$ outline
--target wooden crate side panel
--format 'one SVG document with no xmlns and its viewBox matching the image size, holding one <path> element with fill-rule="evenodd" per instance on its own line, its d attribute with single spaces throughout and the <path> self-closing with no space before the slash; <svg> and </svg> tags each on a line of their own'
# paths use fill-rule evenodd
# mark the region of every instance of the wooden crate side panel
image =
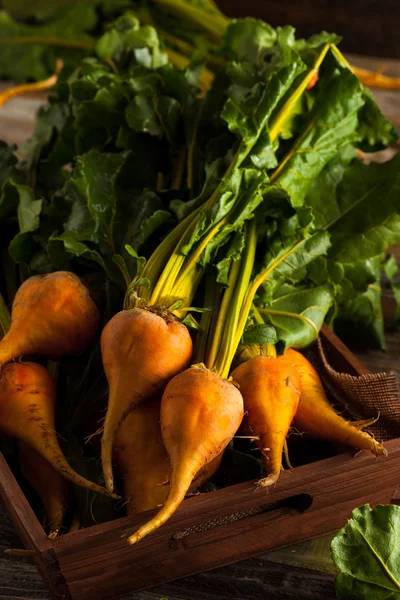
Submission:
<svg viewBox="0 0 400 600">
<path fill-rule="evenodd" d="M 377 460 L 366 453 L 353 457 L 344 455 L 302 467 L 283 475 L 279 485 L 268 494 L 247 484 L 233 487 L 240 489 L 220 497 L 222 491 L 209 494 L 196 502 L 187 501 L 170 522 L 157 532 L 133 547 L 128 546 L 122 537 L 135 530 L 138 520 L 122 519 L 116 529 L 103 531 L 99 527 L 94 535 L 90 530 L 76 533 L 56 541 L 55 551 L 72 596 L 76 600 L 90 600 L 96 592 L 96 597 L 107 598 L 129 591 L 134 591 L 235 562 L 268 551 L 335 531 L 345 523 L 354 508 L 365 503 L 389 503 L 400 479 L 400 439 L 388 443 L 389 457 Z M 249 515 L 233 522 L 226 519 L 233 513 L 247 511 Z M 265 512 L 250 513 L 261 506 L 265 506 Z"/>
<path fill-rule="evenodd" d="M 19 486 L 5 459 L 0 452 L 0 496 L 13 523 L 18 531 L 23 543 L 26 548 L 35 552 L 35 563 L 40 573 L 53 592 L 54 597 L 67 600 L 71 598 L 54 551 L 52 542 L 48 539 L 41 525 Z"/>
<path fill-rule="evenodd" d="M 14 524 L 17 528 L 22 539 L 27 548 L 39 552 L 47 550 L 51 547 L 51 543 L 48 539 L 41 525 L 19 486 L 6 461 L 0 452 L 0 496 Z"/>
</svg>

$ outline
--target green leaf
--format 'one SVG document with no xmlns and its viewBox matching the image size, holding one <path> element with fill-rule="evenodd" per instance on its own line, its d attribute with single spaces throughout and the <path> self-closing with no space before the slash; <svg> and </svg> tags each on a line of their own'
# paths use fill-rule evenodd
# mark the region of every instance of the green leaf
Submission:
<svg viewBox="0 0 400 600">
<path fill-rule="evenodd" d="M 302 51 L 321 46 L 328 43 L 337 45 L 341 41 L 342 37 L 334 33 L 330 33 L 325 31 L 320 32 L 322 33 L 315 34 L 306 40 L 302 39 L 298 39 L 295 43 L 296 47 L 299 51 Z"/>
<path fill-rule="evenodd" d="M 34 191 L 31 187 L 23 185 L 19 185 L 11 181 L 7 181 L 4 187 L 2 199 L 0 201 L 0 209 L 3 205 L 5 210 L 7 205 L 12 208 L 17 207 L 17 216 L 19 228 L 19 232 L 12 240 L 9 247 L 9 251 L 13 259 L 18 263 L 23 262 L 28 263 L 33 253 L 38 249 L 38 245 L 34 239 L 32 232 L 35 232 L 39 227 L 41 210 L 43 201 L 35 199 Z"/>
<path fill-rule="evenodd" d="M 11 178 L 16 179 L 17 177 L 17 168 L 16 170 L 17 159 L 13 153 L 14 147 L 10 147 L 4 142 L 0 140 L 0 190 L 6 180 Z"/>
<path fill-rule="evenodd" d="M 276 344 L 278 341 L 278 337 L 276 329 L 272 326 L 267 324 L 257 324 L 247 328 L 244 334 L 243 339 L 243 344 Z"/>
<path fill-rule="evenodd" d="M 177 99 L 166 96 L 160 96 L 157 100 L 156 107 L 157 113 L 163 130 L 168 140 L 171 145 L 178 145 L 181 140 L 182 142 L 182 134 L 183 126 L 181 118 L 181 106 Z"/>
<path fill-rule="evenodd" d="M 364 152 L 375 152 L 384 149 L 398 139 L 398 134 L 395 127 L 383 114 L 377 105 L 371 92 L 366 88 L 364 92 L 366 100 L 364 107 L 360 111 L 359 116 L 360 126 L 359 131 L 361 139 L 359 146 Z"/>
<path fill-rule="evenodd" d="M 103 153 L 92 149 L 89 153 L 77 158 L 75 167 L 72 175 L 53 203 L 53 211 L 62 208 L 66 213 L 66 218 L 64 224 L 64 230 L 78 241 L 89 241 L 99 244 L 105 244 L 113 249 L 114 243 L 114 237 L 113 224 L 116 213 L 116 197 L 115 182 L 119 172 L 126 159 L 126 153 L 113 154 Z"/>
<path fill-rule="evenodd" d="M 333 159 L 341 148 L 355 142 L 358 138 L 358 112 L 364 103 L 363 91 L 359 81 L 348 69 L 338 71 L 328 71 L 320 83 L 319 92 L 312 109 L 300 134 L 279 166 L 273 180 L 276 184 L 280 186 L 290 195 L 293 206 L 298 207 L 302 206 L 311 183 L 319 174 L 328 162 Z"/>
<path fill-rule="evenodd" d="M 201 328 L 199 324 L 195 318 L 190 314 L 189 314 L 185 316 L 185 318 L 181 322 L 189 328 L 197 331 L 201 331 Z"/>
<path fill-rule="evenodd" d="M 109 267 L 102 256 L 98 252 L 82 242 L 77 240 L 74 235 L 65 233 L 57 237 L 49 238 L 49 247 L 56 243 L 62 243 L 65 251 L 75 257 L 84 259 L 98 264 L 108 275 L 112 280 L 116 280 L 116 276 Z"/>
<path fill-rule="evenodd" d="M 332 246 L 330 254 L 337 262 L 348 263 L 369 259 L 382 253 L 387 247 L 400 241 L 400 154 L 385 164 L 372 164 L 368 167 L 359 161 L 354 161 L 347 170 L 340 186 L 337 190 L 337 215 L 326 226 L 331 234 Z"/>
<path fill-rule="evenodd" d="M 133 99 L 126 109 L 126 119 L 129 126 L 136 132 L 144 132 L 156 136 L 161 136 L 163 132 L 161 125 L 158 120 L 154 105 L 154 99 L 143 94 L 139 94 L 133 98 Z"/>
<path fill-rule="evenodd" d="M 20 148 L 21 160 L 19 165 L 19 169 L 25 181 L 30 182 L 34 181 L 36 177 L 36 170 L 40 169 L 42 156 L 55 136 L 61 136 L 57 138 L 57 145 L 60 145 L 62 133 L 67 123 L 69 117 L 70 111 L 67 105 L 61 101 L 53 104 L 40 107 L 36 118 L 35 129 L 32 135 Z M 46 156 L 47 165 L 54 170 L 71 160 L 73 156 L 72 149 L 69 149 L 66 156 L 60 161 L 52 162 L 50 156 Z"/>
<path fill-rule="evenodd" d="M 156 210 L 147 218 L 142 221 L 140 225 L 140 231 L 142 238 L 142 243 L 152 236 L 154 232 L 158 230 L 162 225 L 171 219 L 171 215 L 168 211 L 162 210 Z"/>
<path fill-rule="evenodd" d="M 284 348 L 293 347 L 302 348 L 307 346 L 317 339 L 326 315 L 332 303 L 332 290 L 327 286 L 321 287 L 311 287 L 303 289 L 296 289 L 284 294 L 280 289 L 280 295 L 272 301 L 269 307 L 260 309 L 261 314 L 268 319 L 275 330 L 279 341 L 283 344 Z"/>
<path fill-rule="evenodd" d="M 328 163 L 318 176 L 311 183 L 305 199 L 305 204 L 312 209 L 313 221 L 313 228 L 320 229 L 335 221 L 341 213 L 338 196 L 339 192 L 338 187 L 341 183 L 348 169 L 349 165 L 356 155 L 356 150 L 353 145 L 349 145 L 341 149 L 333 159 L 328 162 Z M 353 196 L 355 201 L 357 196 Z"/>
<path fill-rule="evenodd" d="M 263 201 L 263 190 L 268 180 L 265 172 L 254 169 L 236 169 L 230 178 L 226 179 L 221 187 L 220 198 L 212 208 L 202 210 L 200 219 L 187 243 L 182 249 L 183 254 L 188 254 L 196 244 L 207 236 L 207 235 L 217 223 L 224 223 L 223 227 L 220 227 L 218 233 L 210 240 L 200 258 L 200 263 L 203 267 L 210 262 L 215 253 L 227 240 L 233 234 L 241 229 L 245 221 L 252 218 L 256 209 Z M 233 238 L 232 244 L 229 248 L 226 262 L 219 262 L 220 278 L 226 278 L 226 269 L 235 257 L 239 257 L 243 244 L 243 237 L 239 235 Z"/>
<path fill-rule="evenodd" d="M 385 260 L 383 266 L 385 273 L 389 280 L 389 284 L 393 294 L 394 299 L 396 304 L 395 317 L 395 322 L 400 325 L 400 265 L 397 264 L 396 257 L 393 255 L 388 255 Z"/>
<path fill-rule="evenodd" d="M 247 60 L 251 62 L 261 61 L 260 53 L 263 49 L 267 49 L 272 47 L 276 41 L 277 37 L 276 31 L 269 25 L 263 21 L 248 17 L 246 18 L 233 21 L 227 28 L 224 34 L 222 45 L 222 52 L 228 56 L 231 60 Z"/>
<path fill-rule="evenodd" d="M 217 271 L 217 283 L 228 284 L 229 274 L 230 269 L 232 262 L 239 259 L 244 248 L 245 244 L 245 238 L 243 229 L 236 231 L 231 240 L 229 247 L 224 256 L 216 265 Z"/>
<path fill-rule="evenodd" d="M 382 294 L 378 269 L 377 274 L 378 278 L 372 283 L 370 283 L 365 291 L 357 291 L 349 279 L 342 282 L 342 291 L 338 298 L 338 314 L 334 322 L 334 328 L 336 333 L 346 342 L 350 342 L 350 338 L 356 339 L 359 344 L 364 344 L 382 350 L 386 350 L 384 331 L 384 324 L 381 300 Z"/>
<path fill-rule="evenodd" d="M 127 11 L 112 24 L 112 28 L 105 32 L 96 42 L 96 52 L 99 57 L 103 59 L 113 59 L 118 63 L 124 63 L 128 55 L 135 62 L 146 67 L 156 68 L 168 63 L 168 58 L 166 54 L 160 50 L 160 44 L 157 32 L 153 27 L 146 25 L 141 26 L 139 21 L 131 12 Z"/>
<path fill-rule="evenodd" d="M 400 598 L 400 545 L 398 539 L 400 527 L 400 507 L 393 505 L 378 505 L 372 511 L 368 504 L 354 510 L 351 518 L 346 526 L 340 530 L 333 540 L 331 546 L 332 557 L 336 566 L 340 571 L 335 580 L 337 596 L 342 600 L 383 600 Z"/>
<path fill-rule="evenodd" d="M 275 235 L 270 241 L 266 255 L 263 270 L 268 271 L 268 276 L 263 286 L 266 291 L 271 293 L 275 288 L 283 282 L 288 282 L 295 283 L 301 281 L 306 274 L 305 268 L 314 260 L 320 256 L 325 255 L 330 245 L 329 236 L 327 232 L 320 231 L 307 238 L 298 240 L 291 238 L 286 239 L 282 237 L 280 233 Z"/>
<path fill-rule="evenodd" d="M 74 63 L 81 57 L 91 52 L 93 45 L 93 39 L 86 33 L 93 30 L 97 23 L 97 15 L 94 7 L 82 3 L 73 5 L 64 10 L 57 19 L 44 25 L 31 25 L 21 24 L 14 20 L 4 11 L 0 11 L 0 77 L 19 81 L 44 79 L 54 72 L 57 58 L 61 58 L 66 63 Z M 33 43 L 36 39 L 38 43 Z"/>
</svg>

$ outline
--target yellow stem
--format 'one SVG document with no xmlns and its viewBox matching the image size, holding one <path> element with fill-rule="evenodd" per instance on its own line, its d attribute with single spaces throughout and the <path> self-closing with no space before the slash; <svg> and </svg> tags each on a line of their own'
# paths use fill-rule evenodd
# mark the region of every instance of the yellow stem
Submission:
<svg viewBox="0 0 400 600">
<path fill-rule="evenodd" d="M 186 158 L 186 148 L 182 145 L 177 151 L 174 160 L 174 165 L 171 184 L 171 189 L 178 189 L 181 187 L 185 168 Z"/>
<path fill-rule="evenodd" d="M 202 29 L 215 41 L 220 42 L 223 34 L 226 28 L 229 24 L 231 20 L 221 15 L 213 15 L 204 11 L 201 9 L 189 4 L 183 0 L 155 0 L 155 3 L 166 8 L 172 13 L 180 17 L 186 18 L 188 22 Z"/>
<path fill-rule="evenodd" d="M 389 90 L 400 90 L 400 78 L 386 76 L 381 74 L 380 70 L 373 72 L 368 70 L 353 66 L 352 69 L 354 73 L 360 80 L 363 85 L 374 88 Z"/>
<path fill-rule="evenodd" d="M 233 300 L 230 304 L 229 311 L 225 320 L 224 334 L 221 346 L 221 350 L 218 354 L 215 366 L 221 377 L 228 377 L 231 365 L 242 335 L 242 331 L 238 342 L 236 334 L 238 330 L 238 324 L 240 321 L 243 303 L 246 291 L 250 281 L 253 269 L 257 242 L 257 231 L 255 222 L 253 220 L 246 224 L 246 246 L 240 261 L 241 270 Z"/>
<path fill-rule="evenodd" d="M 119 73 L 119 71 L 118 67 L 113 59 L 110 57 L 111 58 L 106 58 L 104 59 L 107 64 L 109 64 L 114 73 L 117 74 Z"/>
<path fill-rule="evenodd" d="M 168 257 L 172 256 L 177 244 L 188 227 L 200 211 L 200 206 L 191 213 L 174 228 L 155 250 L 139 276 L 150 280 L 150 289 L 144 288 L 139 288 L 139 294 L 145 299 L 149 297 L 154 291 L 153 284 L 159 277 L 168 262 Z"/>
<path fill-rule="evenodd" d="M 238 260 L 233 262 L 230 271 L 228 281 L 228 286 L 224 292 L 222 301 L 218 313 L 218 319 L 215 330 L 212 333 L 212 344 L 210 350 L 207 355 L 205 363 L 208 369 L 212 369 L 215 365 L 217 357 L 219 354 L 224 327 L 226 326 L 226 316 L 229 310 L 235 290 L 235 286 L 240 272 L 240 260 Z"/>
<path fill-rule="evenodd" d="M 46 90 L 52 87 L 57 83 L 58 75 L 61 70 L 63 66 L 63 61 L 59 58 L 56 63 L 56 68 L 55 73 L 48 78 L 44 80 L 38 82 L 20 85 L 9 88 L 1 93 L 0 94 L 0 107 L 13 98 L 28 93 Z"/>
<path fill-rule="evenodd" d="M 172 291 L 177 276 L 186 257 L 181 252 L 183 246 L 189 241 L 197 222 L 196 217 L 198 213 L 191 219 L 193 213 L 186 218 L 189 222 L 185 229 L 181 228 L 184 232 L 176 245 L 174 250 L 160 276 L 158 279 L 151 296 L 150 301 L 152 305 L 160 304 L 163 297 L 166 298 L 174 295 Z"/>
<path fill-rule="evenodd" d="M 301 240 L 287 252 L 286 252 L 279 258 L 274 261 L 271 266 L 261 272 L 250 285 L 246 293 L 245 299 L 242 308 L 238 328 L 237 327 L 236 347 L 237 347 L 243 334 L 249 312 L 255 296 L 259 287 L 267 278 L 274 269 L 302 244 L 306 241 L 305 240 Z"/>
<path fill-rule="evenodd" d="M 219 304 L 220 292 L 221 285 L 217 283 L 214 274 L 211 272 L 206 278 L 205 284 L 204 307 L 211 310 L 202 313 L 200 323 L 200 331 L 196 338 L 192 361 L 194 364 L 201 363 L 205 364 L 205 363 L 209 341 L 210 332 L 214 331 L 218 314 L 217 308 Z"/>
<path fill-rule="evenodd" d="M 270 137 L 273 142 L 281 132 L 282 126 L 287 118 L 288 113 L 290 113 L 293 107 L 307 87 L 310 82 L 317 73 L 328 51 L 333 46 L 330 44 L 325 44 L 313 67 L 307 74 L 298 87 L 283 106 L 271 127 L 270 132 Z"/>
<path fill-rule="evenodd" d="M 263 324 L 265 323 L 257 307 L 253 304 L 254 320 L 259 324 Z"/>
</svg>

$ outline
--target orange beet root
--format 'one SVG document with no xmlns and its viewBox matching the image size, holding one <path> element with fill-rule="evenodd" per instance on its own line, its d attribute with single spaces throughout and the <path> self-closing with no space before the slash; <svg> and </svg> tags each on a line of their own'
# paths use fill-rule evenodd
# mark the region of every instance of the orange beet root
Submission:
<svg viewBox="0 0 400 600">
<path fill-rule="evenodd" d="M 69 272 L 59 272 L 31 277 L 22 284 L 15 297 L 12 308 L 10 329 L 0 342 L 0 365 L 4 364 L 23 355 L 41 355 L 55 359 L 67 354 L 79 353 L 94 339 L 100 323 L 100 316 L 96 306 L 91 298 L 87 289 L 75 275 Z"/>
<path fill-rule="evenodd" d="M 24 363 L 11 363 L 1 367 L 0 378 L 0 432 L 8 436 L 24 442 L 40 454 L 65 478 L 80 486 L 105 495 L 112 495 L 104 488 L 89 481 L 74 471 L 68 463 L 59 445 L 55 428 L 55 412 L 56 392 L 53 380 L 49 372 L 41 365 L 30 362 Z"/>
<path fill-rule="evenodd" d="M 127 514 L 134 514 L 155 508 L 165 503 L 169 492 L 169 477 L 171 469 L 169 457 L 164 445 L 162 438 L 160 422 L 160 412 L 161 400 L 153 399 L 136 407 L 127 417 L 119 428 L 115 437 L 114 458 L 122 479 L 124 496 L 129 499 L 127 506 Z M 198 473 L 193 482 L 189 491 L 195 490 L 211 477 L 218 468 L 222 457 L 222 453 Z"/>
<path fill-rule="evenodd" d="M 238 383 L 244 399 L 245 416 L 244 423 L 244 430 L 246 435 L 254 435 L 256 443 L 262 454 L 264 465 L 268 476 L 259 482 L 259 486 L 266 487 L 276 482 L 282 469 L 282 454 L 286 438 L 300 399 L 301 380 L 294 368 L 285 361 L 265 356 L 257 356 L 239 365 L 232 373 L 232 378 Z"/>
<path fill-rule="evenodd" d="M 161 316 L 150 310 L 134 308 L 117 313 L 104 328 L 101 339 L 101 347 L 103 363 L 109 386 L 109 398 L 102 439 L 102 465 L 107 489 L 113 490 L 112 452 L 116 431 L 133 408 L 163 390 L 168 381 L 188 365 L 192 354 L 192 340 L 186 327 L 170 314 Z"/>
<path fill-rule="evenodd" d="M 174 513 L 182 502 L 198 472 L 221 454 L 237 431 L 243 418 L 243 399 L 238 389 L 231 383 L 209 370 L 202 367 L 191 367 L 178 375 L 171 380 L 164 391 L 161 407 L 161 426 L 164 443 L 171 461 L 170 489 L 168 497 L 164 505 L 157 515 L 135 533 L 129 537 L 128 542 L 134 544 L 163 525 Z"/>
<path fill-rule="evenodd" d="M 18 450 L 20 468 L 23 475 L 33 489 L 35 489 L 41 499 L 46 514 L 46 518 L 49 530 L 49 538 L 52 539 L 56 537 L 61 529 L 66 511 L 68 507 L 69 492 L 68 483 L 66 479 L 38 452 L 24 442 L 19 441 Z"/>
</svg>

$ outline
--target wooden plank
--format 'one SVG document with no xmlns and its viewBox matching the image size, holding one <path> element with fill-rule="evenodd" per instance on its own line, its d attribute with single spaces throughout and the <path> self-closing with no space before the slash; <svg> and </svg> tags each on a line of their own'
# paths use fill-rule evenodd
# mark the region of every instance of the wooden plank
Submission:
<svg viewBox="0 0 400 600">
<path fill-rule="evenodd" d="M 2 454 L 0 452 L 0 496 L 11 518 L 18 529 L 26 547 L 34 550 L 39 553 L 47 550 L 51 548 L 51 544 L 37 518 L 30 506 Z"/>
<path fill-rule="evenodd" d="M 0 497 L 4 504 L 18 532 L 26 549 L 35 551 L 35 563 L 38 570 L 43 578 L 51 589 L 55 592 L 54 597 L 66 600 L 70 597 L 54 551 L 52 542 L 48 539 L 42 527 L 24 495 L 2 454 L 0 452 Z"/>
<path fill-rule="evenodd" d="M 399 480 L 400 454 L 400 439 L 388 442 L 389 457 L 378 460 L 365 451 L 354 457 L 347 453 L 283 473 L 278 486 L 267 493 L 254 487 L 254 482 L 249 482 L 186 500 L 171 520 L 158 531 L 133 547 L 127 545 L 124 538 L 148 518 L 149 514 L 123 519 L 64 536 L 55 541 L 54 549 L 74 600 L 90 600 L 95 592 L 98 598 L 110 598 L 114 595 L 147 587 L 186 575 L 208 570 L 274 549 L 335 531 L 345 523 L 356 506 L 366 503 L 389 503 Z M 154 568 L 154 556 L 162 557 L 157 562 L 157 569 Z M 136 565 L 133 578 L 131 564 Z M 232 514 L 238 519 L 232 522 Z"/>
</svg>

